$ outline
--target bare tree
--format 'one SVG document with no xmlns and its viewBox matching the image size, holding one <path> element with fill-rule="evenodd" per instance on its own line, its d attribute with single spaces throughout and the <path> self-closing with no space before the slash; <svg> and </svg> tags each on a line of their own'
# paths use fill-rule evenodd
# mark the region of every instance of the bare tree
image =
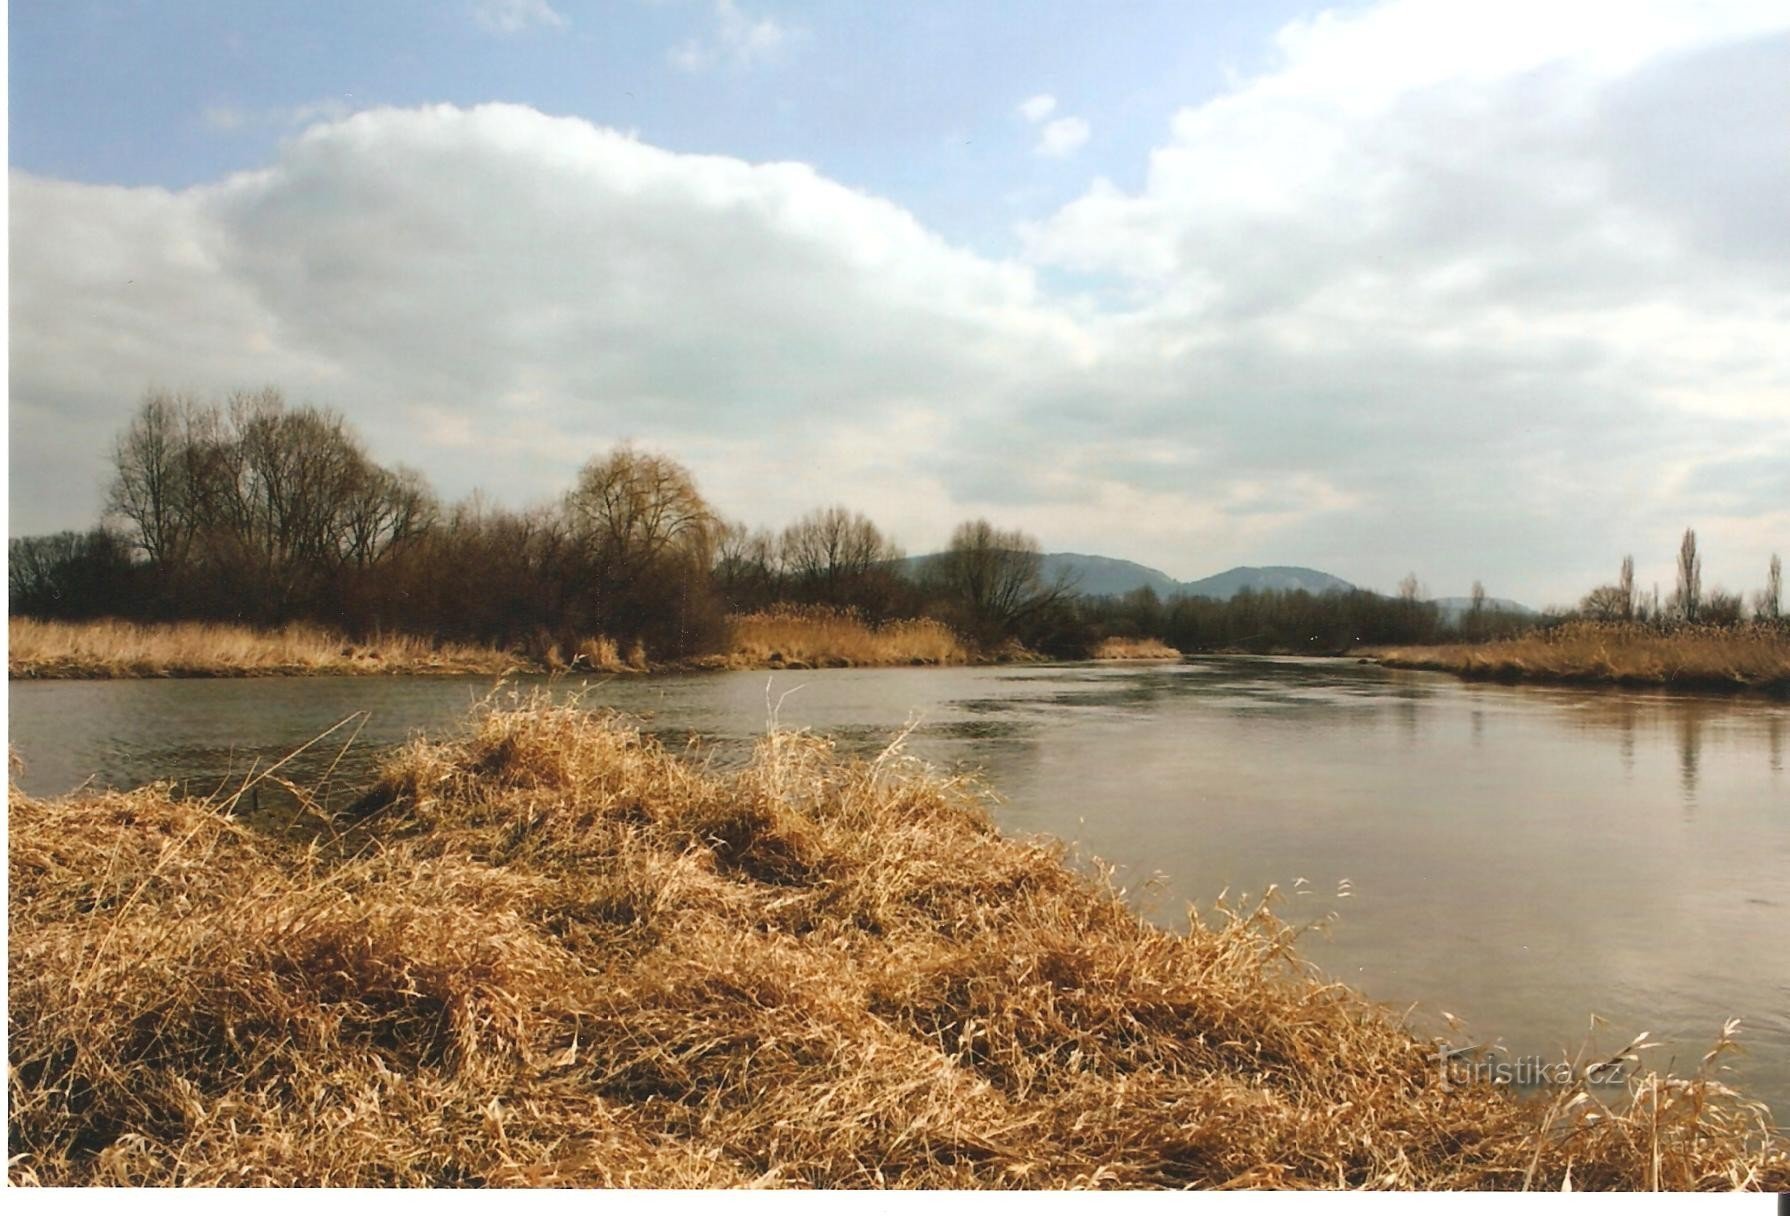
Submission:
<svg viewBox="0 0 1790 1216">
<path fill-rule="evenodd" d="M 1694 530 L 1687 528 L 1682 539 L 1677 561 L 1677 583 L 1674 605 L 1678 615 L 1686 621 L 1694 621 L 1698 619 L 1701 606 L 1701 563 Z"/>
<path fill-rule="evenodd" d="M 412 544 L 435 525 L 440 508 L 419 472 L 409 469 L 388 470 L 363 461 L 342 508 L 340 539 L 345 560 L 363 570 L 378 564 L 393 553 Z"/>
<path fill-rule="evenodd" d="M 871 574 L 900 558 L 900 552 L 867 517 L 838 505 L 811 512 L 784 530 L 779 541 L 783 566 L 807 598 L 843 605 L 858 598 Z"/>
<path fill-rule="evenodd" d="M 1410 572 L 1398 583 L 1398 598 L 1407 603 L 1415 603 L 1420 597 L 1420 584 L 1414 572 Z"/>
<path fill-rule="evenodd" d="M 134 419 L 115 442 L 113 453 L 114 476 L 108 488 L 106 510 L 128 522 L 134 543 L 161 575 L 185 560 L 195 527 L 192 464 L 188 457 L 189 431 L 197 408 L 189 398 L 153 392 L 145 397 Z"/>
<path fill-rule="evenodd" d="M 1624 620 L 1632 620 L 1635 614 L 1634 569 L 1634 563 L 1632 554 L 1624 557 L 1621 567 L 1617 588 L 1620 594 L 1620 614 Z"/>
<path fill-rule="evenodd" d="M 1021 626 L 1056 604 L 1073 590 L 1067 579 L 1045 582 L 1041 550 L 1036 540 L 1023 532 L 997 529 L 984 518 L 958 525 L 945 552 L 933 557 L 927 571 L 928 580 L 952 598 L 966 627 L 983 643 L 994 643 L 1013 635 Z"/>
<path fill-rule="evenodd" d="M 565 500 L 565 511 L 573 536 L 596 565 L 605 581 L 624 581 L 666 555 L 681 554 L 710 557 L 716 521 L 687 471 L 668 457 L 639 451 L 625 444 L 586 464 Z"/>
<path fill-rule="evenodd" d="M 733 521 L 716 525 L 714 573 L 717 589 L 730 610 L 737 611 L 766 607 L 776 599 L 781 590 L 782 576 L 778 539 L 766 529 L 752 529 L 742 522 Z"/>
<path fill-rule="evenodd" d="M 1774 553 L 1770 559 L 1766 585 L 1755 597 L 1755 615 L 1761 619 L 1773 621 L 1780 620 L 1782 613 L 1782 571 L 1780 557 Z"/>
<path fill-rule="evenodd" d="M 1706 624 L 1724 626 L 1738 624 L 1743 618 L 1743 597 L 1738 594 L 1728 593 L 1718 586 L 1712 589 L 1703 600 L 1699 609 L 1699 619 Z"/>
<path fill-rule="evenodd" d="M 1617 620 L 1628 619 L 1632 611 L 1632 601 L 1620 585 L 1613 584 L 1598 587 L 1584 597 L 1579 604 L 1579 614 L 1598 620 Z"/>
<path fill-rule="evenodd" d="M 687 470 L 669 458 L 622 445 L 586 464 L 562 505 L 570 551 L 565 580 L 569 601 L 564 619 L 574 628 L 602 630 L 620 641 L 642 640 L 660 652 L 684 653 L 719 628 L 719 613 L 709 598 L 717 522 Z"/>
</svg>

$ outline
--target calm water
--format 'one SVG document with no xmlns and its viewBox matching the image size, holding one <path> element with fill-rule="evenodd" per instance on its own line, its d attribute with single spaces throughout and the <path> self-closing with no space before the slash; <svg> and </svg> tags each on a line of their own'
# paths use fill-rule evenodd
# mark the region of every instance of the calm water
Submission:
<svg viewBox="0 0 1790 1216">
<path fill-rule="evenodd" d="M 1465 1019 L 1475 1039 L 1500 1038 L 1515 1055 L 1577 1050 L 1594 1012 L 1610 1021 L 1596 1043 L 1614 1049 L 1644 1029 L 1669 1042 L 1650 1061 L 1690 1069 L 1729 1015 L 1744 1019 L 1738 1078 L 1790 1121 L 1790 704 L 1658 694 L 1485 686 L 1339 661 L 1220 659 L 1171 665 L 818 671 L 749 673 L 592 681 L 584 698 L 640 713 L 659 736 L 682 747 L 694 737 L 723 763 L 763 729 L 774 706 L 781 725 L 825 731 L 851 750 L 876 751 L 917 715 L 908 750 L 944 767 L 980 769 L 1007 799 L 997 812 L 1008 831 L 1054 833 L 1117 865 L 1132 888 L 1160 874 L 1143 907 L 1166 924 L 1184 923 L 1185 906 L 1281 884 L 1284 915 L 1301 923 L 1339 914 L 1327 934 L 1308 935 L 1305 953 L 1322 966 L 1437 1032 L 1441 1009 Z M 197 681 L 22 682 L 10 684 L 11 740 L 25 766 L 19 783 L 31 793 L 56 794 L 88 780 L 122 787 L 168 776 L 203 791 L 283 754 L 350 714 L 366 713 L 287 767 L 296 778 L 313 779 L 335 764 L 334 788 L 344 796 L 377 751 L 414 733 L 450 730 L 490 685 L 480 678 L 312 678 Z"/>
</svg>

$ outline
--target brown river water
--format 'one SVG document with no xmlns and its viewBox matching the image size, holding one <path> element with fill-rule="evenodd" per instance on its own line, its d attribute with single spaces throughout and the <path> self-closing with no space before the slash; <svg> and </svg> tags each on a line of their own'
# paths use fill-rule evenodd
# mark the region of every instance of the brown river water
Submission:
<svg viewBox="0 0 1790 1216">
<path fill-rule="evenodd" d="M 1049 833 L 1115 865 L 1147 915 L 1184 926 L 1187 908 L 1279 885 L 1288 921 L 1329 925 L 1304 937 L 1305 957 L 1453 1043 L 1500 1041 L 1512 1060 L 1577 1053 L 1596 1014 L 1608 1021 L 1591 1042 L 1612 1051 L 1645 1030 L 1665 1044 L 1644 1057 L 1650 1066 L 1692 1071 L 1729 1016 L 1742 1019 L 1733 1079 L 1790 1121 L 1790 702 L 1612 690 L 1493 686 L 1336 660 L 1202 658 L 1179 663 L 735 673 L 596 679 L 553 686 L 642 716 L 651 732 L 681 748 L 694 737 L 718 764 L 736 759 L 769 721 L 832 735 L 846 751 L 874 754 L 917 717 L 906 750 L 945 769 L 977 769 L 1005 799 L 995 812 L 1005 831 Z M 282 770 L 304 783 L 332 768 L 332 798 L 349 798 L 379 751 L 415 733 L 450 733 L 492 685 L 487 677 L 346 677 L 11 682 L 9 731 L 25 791 L 51 796 L 88 782 L 123 787 L 168 777 L 202 793 L 281 756 L 349 715 L 364 714 Z M 1464 1032 L 1445 1026 L 1442 1010 L 1465 1020 Z"/>
</svg>

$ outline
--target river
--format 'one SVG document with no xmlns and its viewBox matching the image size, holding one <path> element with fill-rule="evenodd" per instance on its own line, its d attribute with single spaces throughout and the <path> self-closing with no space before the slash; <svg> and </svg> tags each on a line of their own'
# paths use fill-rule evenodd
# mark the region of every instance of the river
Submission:
<svg viewBox="0 0 1790 1216">
<path fill-rule="evenodd" d="M 826 733 L 851 752 L 877 752 L 912 721 L 907 750 L 944 768 L 979 770 L 1004 799 L 995 812 L 1005 831 L 1052 833 L 1115 865 L 1147 915 L 1183 926 L 1187 907 L 1279 887 L 1287 920 L 1328 926 L 1305 936 L 1303 953 L 1322 968 L 1454 1042 L 1500 1040 L 1513 1057 L 1577 1052 L 1594 1013 L 1608 1020 L 1593 1042 L 1614 1050 L 1643 1030 L 1667 1044 L 1646 1056 L 1650 1065 L 1692 1070 L 1729 1016 L 1743 1020 L 1734 1077 L 1790 1121 L 1790 703 L 1661 693 L 1495 686 L 1338 660 L 1203 658 L 1180 663 L 856 670 L 600 678 L 553 687 L 638 714 L 658 737 L 729 763 L 769 722 Z M 86 781 L 123 787 L 167 777 L 207 791 L 281 756 L 344 718 L 359 715 L 281 770 L 305 782 L 329 772 L 334 797 L 346 797 L 380 751 L 416 732 L 449 732 L 492 687 L 488 678 L 343 677 L 216 680 L 16 681 L 9 686 L 10 734 L 25 791 L 56 795 Z M 1447 1030 L 1442 1010 L 1465 1020 L 1466 1031 Z"/>
</svg>

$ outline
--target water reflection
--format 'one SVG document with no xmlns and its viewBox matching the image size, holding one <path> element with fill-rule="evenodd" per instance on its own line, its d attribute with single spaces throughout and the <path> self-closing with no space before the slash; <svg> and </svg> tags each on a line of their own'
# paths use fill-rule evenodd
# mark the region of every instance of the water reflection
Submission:
<svg viewBox="0 0 1790 1216">
<path fill-rule="evenodd" d="M 1701 715 L 1693 711 L 1679 715 L 1677 729 L 1681 783 L 1687 816 L 1695 811 L 1698 771 L 1698 762 L 1702 739 Z"/>
</svg>

